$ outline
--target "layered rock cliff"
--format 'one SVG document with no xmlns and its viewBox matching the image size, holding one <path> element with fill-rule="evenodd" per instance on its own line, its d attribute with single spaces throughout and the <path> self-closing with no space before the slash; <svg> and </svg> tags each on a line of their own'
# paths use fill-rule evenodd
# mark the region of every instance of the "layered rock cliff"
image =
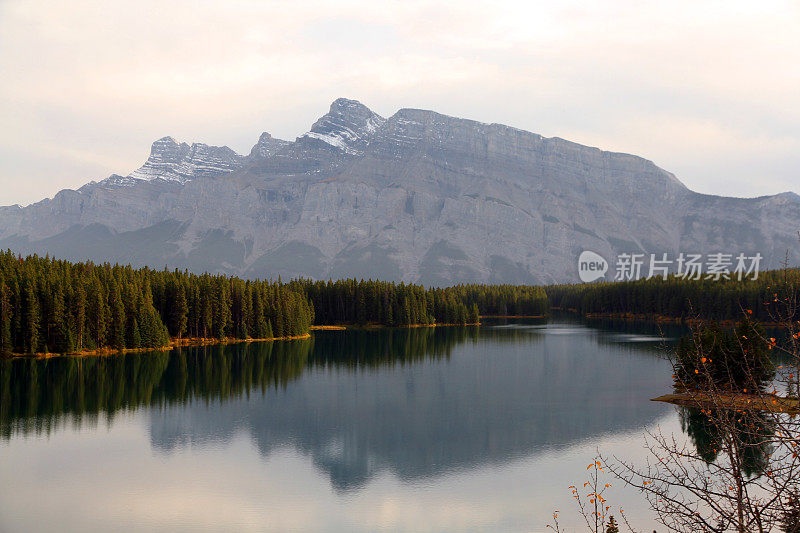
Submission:
<svg viewBox="0 0 800 533">
<path fill-rule="evenodd" d="M 690 191 L 671 174 L 637 156 L 606 151 L 497 124 L 486 124 L 415 109 L 402 109 L 386 120 L 354 100 L 338 99 L 307 133 L 290 142 L 263 134 L 248 156 L 241 156 L 226 147 L 180 144 L 168 137 L 156 141 L 146 164 L 126 177 L 115 176 L 22 208 L 15 206 L 0 208 L 0 246 L 24 252 L 39 252 L 64 257 L 238 274 L 250 277 L 357 277 L 415 281 L 441 285 L 467 281 L 533 283 L 577 280 L 577 256 L 587 248 L 610 259 L 623 252 L 762 253 L 764 266 L 778 266 L 788 249 L 794 262 L 799 260 L 796 230 L 800 227 L 800 197 L 793 193 L 749 199 L 703 195 Z"/>
</svg>

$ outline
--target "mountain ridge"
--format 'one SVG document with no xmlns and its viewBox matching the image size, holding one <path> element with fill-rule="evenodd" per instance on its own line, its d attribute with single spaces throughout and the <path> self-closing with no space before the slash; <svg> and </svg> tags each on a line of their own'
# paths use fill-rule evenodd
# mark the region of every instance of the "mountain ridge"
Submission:
<svg viewBox="0 0 800 533">
<path fill-rule="evenodd" d="M 404 108 L 385 119 L 356 100 L 337 99 L 306 133 L 289 142 L 263 132 L 247 156 L 227 147 L 182 143 L 168 136 L 154 142 L 147 163 L 127 176 L 114 175 L 24 207 L 0 207 L 0 246 L 27 252 L 46 252 L 74 259 L 108 260 L 230 273 L 252 277 L 366 277 L 445 284 L 467 281 L 537 283 L 577 280 L 577 256 L 582 249 L 592 249 L 611 259 L 616 252 L 759 252 L 771 258 L 784 257 L 800 224 L 800 197 L 790 192 L 757 198 L 735 199 L 692 192 L 671 173 L 636 155 L 608 151 L 499 124 L 450 117 L 434 111 Z M 112 234 L 97 233 L 97 224 Z M 151 228 L 170 227 L 160 234 Z M 114 244 L 115 234 L 125 246 Z"/>
</svg>

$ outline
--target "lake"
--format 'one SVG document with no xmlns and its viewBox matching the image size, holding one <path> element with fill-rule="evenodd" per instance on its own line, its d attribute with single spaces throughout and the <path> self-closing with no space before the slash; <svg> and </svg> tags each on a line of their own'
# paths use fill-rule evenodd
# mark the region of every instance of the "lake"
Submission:
<svg viewBox="0 0 800 533">
<path fill-rule="evenodd" d="M 583 484 L 597 451 L 631 460 L 643 459 L 643 431 L 659 426 L 666 431 L 681 431 L 675 408 L 648 400 L 671 390 L 671 372 L 658 327 L 648 325 L 580 322 L 567 316 L 548 320 L 488 320 L 483 326 L 314 332 L 309 340 L 240 344 L 104 357 L 0 360 L 0 532 L 62 531 L 544 531 L 553 511 L 559 509 L 561 524 L 571 528 L 581 522 L 567 487 Z M 608 494 L 612 507 L 622 506 L 642 529 L 653 530 L 646 504 L 637 493 L 616 484 Z M 663 333 L 668 343 L 682 332 L 673 327 Z"/>
</svg>

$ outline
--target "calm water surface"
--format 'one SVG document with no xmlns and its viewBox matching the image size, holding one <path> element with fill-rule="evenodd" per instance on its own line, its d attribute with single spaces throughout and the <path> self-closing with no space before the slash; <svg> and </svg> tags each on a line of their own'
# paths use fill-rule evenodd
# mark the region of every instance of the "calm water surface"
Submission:
<svg viewBox="0 0 800 533">
<path fill-rule="evenodd" d="M 643 457 L 643 431 L 658 425 L 668 431 L 682 431 L 674 408 L 647 400 L 670 390 L 670 367 L 660 354 L 664 346 L 655 327 L 555 321 L 492 322 L 481 327 L 452 327 L 315 333 L 311 340 L 243 344 L 101 358 L 0 361 L 0 531 L 520 531 L 543 531 L 555 508 L 568 527 L 579 525 L 567 486 L 586 481 L 586 466 L 599 450 L 633 460 Z M 649 527 L 645 502 L 635 493 L 616 485 L 609 494 L 612 504 L 624 506 L 643 528 Z"/>
</svg>

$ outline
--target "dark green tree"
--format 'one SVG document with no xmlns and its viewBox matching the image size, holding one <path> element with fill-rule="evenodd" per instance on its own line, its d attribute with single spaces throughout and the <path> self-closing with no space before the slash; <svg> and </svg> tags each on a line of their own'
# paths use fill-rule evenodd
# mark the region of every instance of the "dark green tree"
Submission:
<svg viewBox="0 0 800 533">
<path fill-rule="evenodd" d="M 12 309 L 11 304 L 10 291 L 4 279 L 0 278 L 0 353 L 7 354 L 13 350 L 12 337 L 11 335 L 12 331 Z"/>
<path fill-rule="evenodd" d="M 85 338 L 85 331 L 87 315 L 87 303 L 83 280 L 77 278 L 74 282 L 75 286 L 73 307 L 74 319 L 74 329 L 76 336 L 76 345 L 79 349 L 83 349 Z"/>
<path fill-rule="evenodd" d="M 174 281 L 174 300 L 172 304 L 170 315 L 170 333 L 177 338 L 181 338 L 185 333 L 188 319 L 189 309 L 185 291 L 183 284 Z"/>
<path fill-rule="evenodd" d="M 109 300 L 110 318 L 111 345 L 118 349 L 125 348 L 125 334 L 126 328 L 125 311 L 119 287 L 112 279 L 110 286 Z"/>
<path fill-rule="evenodd" d="M 34 288 L 33 281 L 28 279 L 25 289 L 25 347 L 27 352 L 31 354 L 36 353 L 39 347 L 40 319 L 38 298 Z"/>
</svg>

